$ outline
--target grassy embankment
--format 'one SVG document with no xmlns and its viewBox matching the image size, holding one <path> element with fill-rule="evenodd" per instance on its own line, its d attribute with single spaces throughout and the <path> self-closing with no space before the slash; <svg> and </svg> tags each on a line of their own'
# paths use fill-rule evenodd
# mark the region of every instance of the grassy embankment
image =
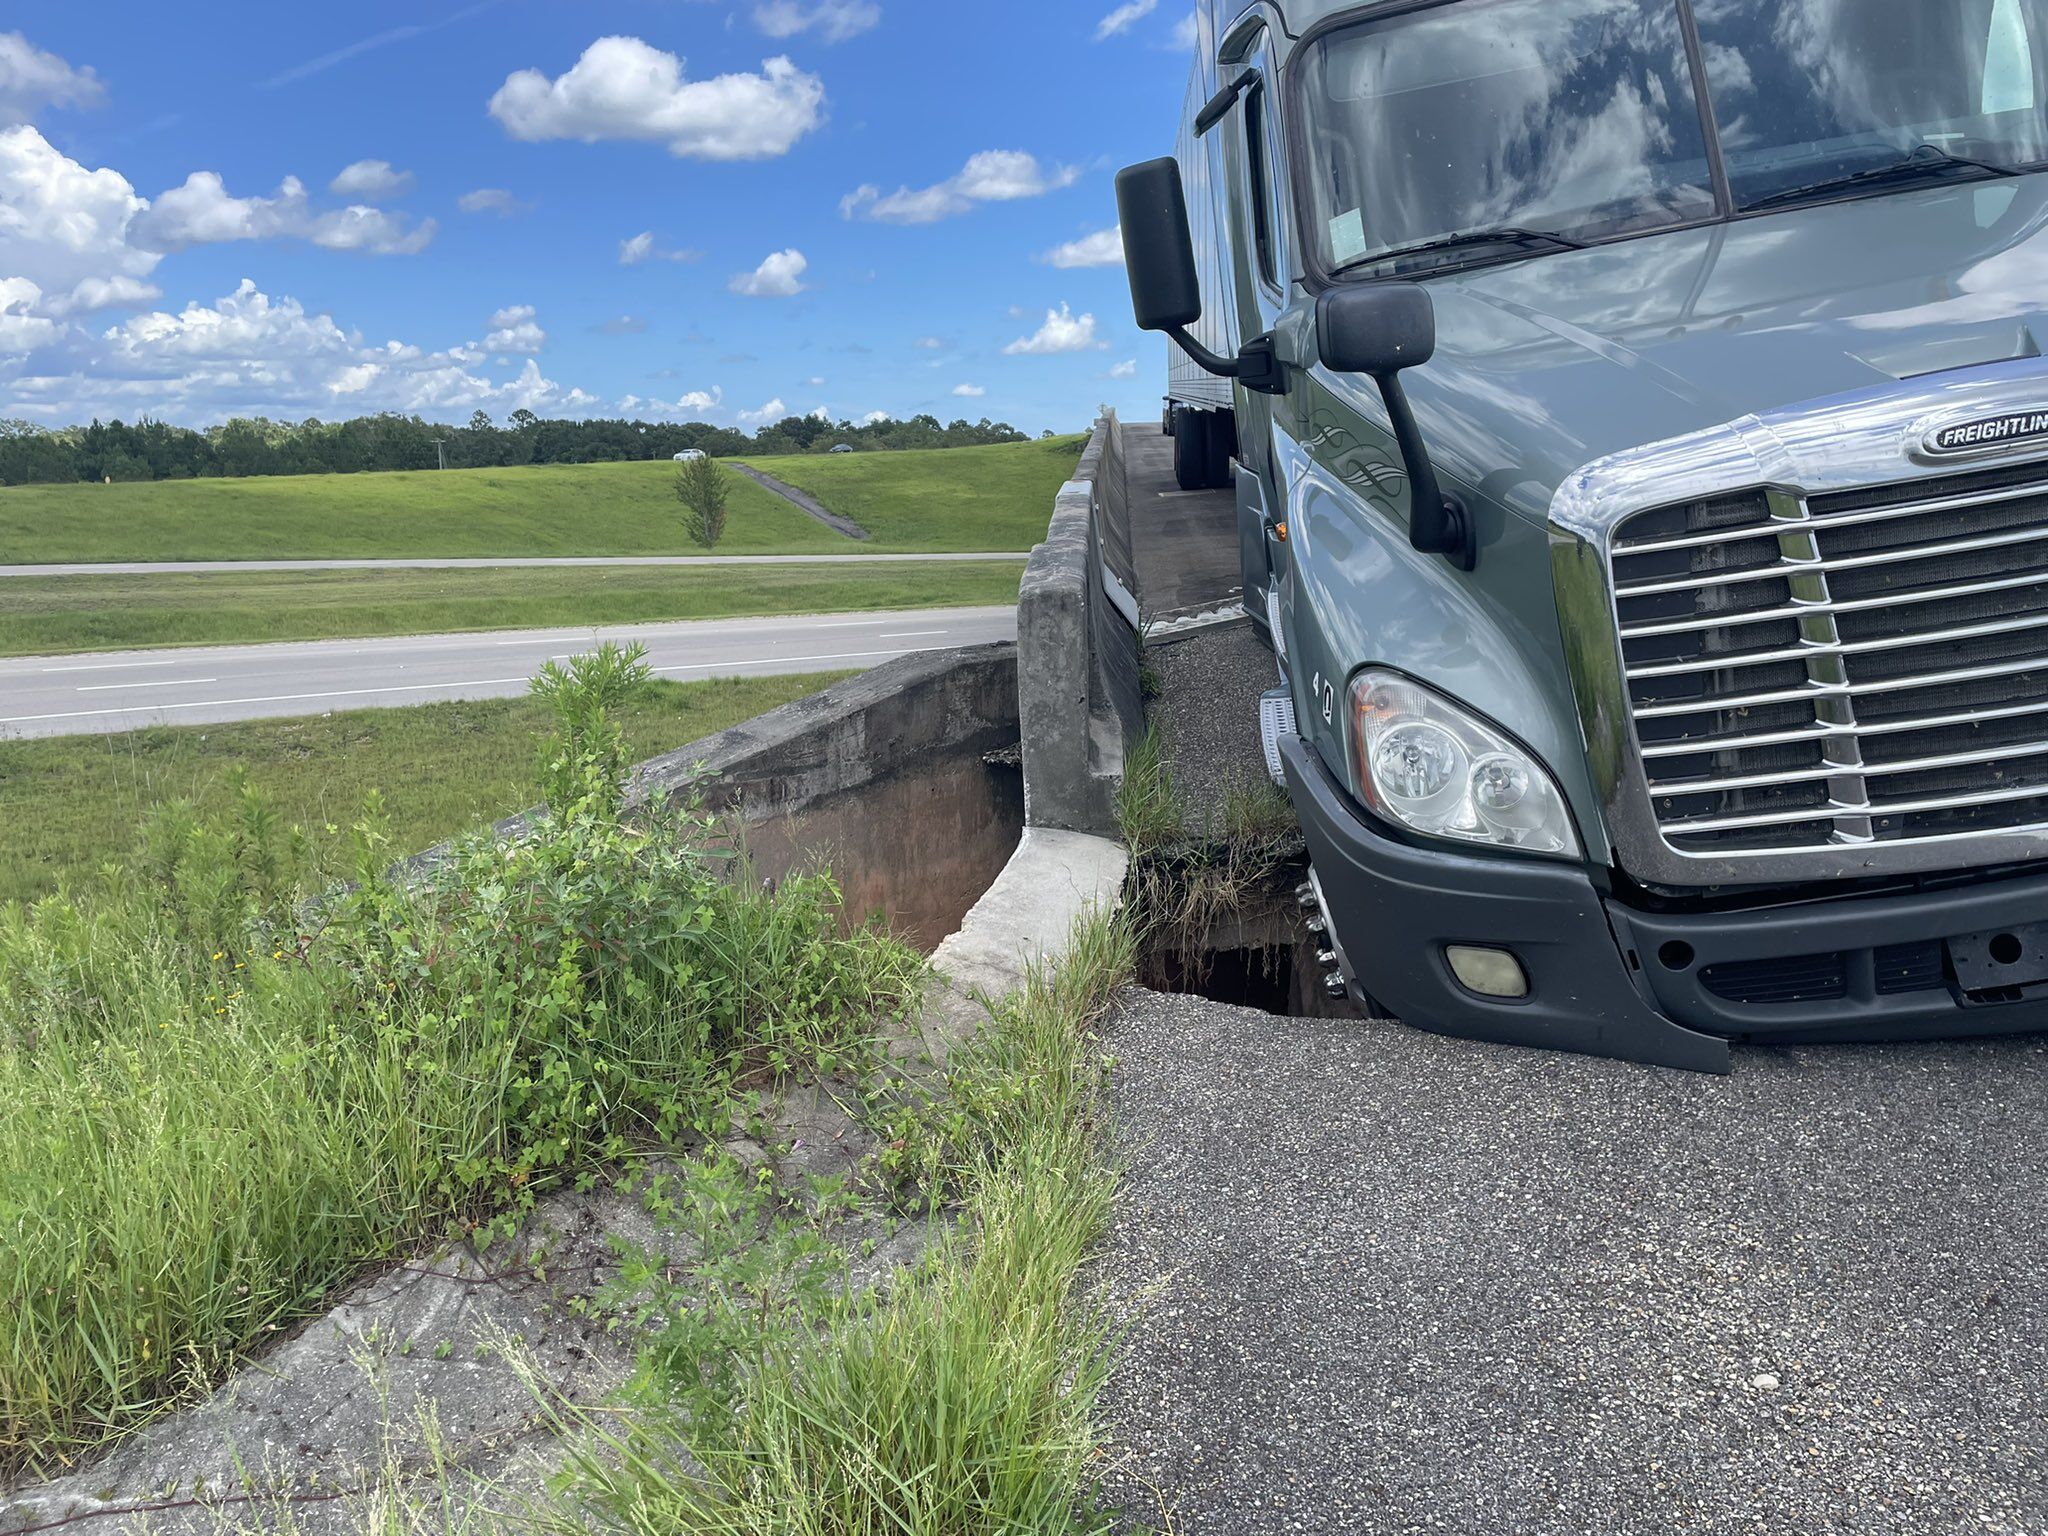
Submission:
<svg viewBox="0 0 2048 1536">
<path fill-rule="evenodd" d="M 383 873 L 395 849 L 374 794 L 344 836 L 354 888 L 330 895 L 315 926 L 304 923 L 306 893 L 324 888 L 306 839 L 246 786 L 218 822 L 173 805 L 153 820 L 140 858 L 77 896 L 0 914 L 0 1364 L 0 1475 L 134 1424 L 171 1398 L 207 1385 L 235 1355 L 312 1306 L 362 1266 L 460 1224 L 508 1225 L 544 1189 L 648 1139 L 663 1143 L 724 1127 L 734 1073 L 768 1059 L 788 1070 L 847 1048 L 917 996 L 924 966 L 911 950 L 868 930 L 844 938 L 828 880 L 727 881 L 689 807 L 659 807 L 632 821 L 620 812 L 629 750 L 611 710 L 636 689 L 633 658 L 608 649 L 536 680 L 557 724 L 539 774 L 551 815 L 530 839 L 506 848 L 475 840 L 427 885 L 396 886 Z"/>
<path fill-rule="evenodd" d="M 773 895 L 707 867 L 686 812 L 648 839 L 617 812 L 628 747 L 612 713 L 634 690 L 616 656 L 548 681 L 557 734 L 541 775 L 555 816 L 515 851 L 478 847 L 423 892 L 382 882 L 387 847 L 373 801 L 353 837 L 358 890 L 302 932 L 305 849 L 258 797 L 239 791 L 222 823 L 167 813 L 128 872 L 70 900 L 0 914 L 0 1218 L 0 1464 L 44 1461 L 204 1386 L 236 1356 L 371 1262 L 464 1220 L 503 1230 L 544 1188 L 725 1121 L 737 1069 L 861 1060 L 877 1025 L 910 1003 L 922 971 L 912 955 L 874 935 L 839 936 L 828 883 L 789 880 Z M 1081 1292 L 1081 1268 L 1107 1217 L 1113 1180 L 1102 1159 L 1104 1061 L 1093 1029 L 1132 962 L 1129 930 L 1099 920 L 923 1087 L 880 1097 L 882 1155 L 866 1190 L 772 1190 L 717 1151 L 648 1186 L 650 1211 L 693 1215 L 704 1245 L 683 1272 L 643 1260 L 620 1320 L 645 1337 L 639 1393 L 593 1418 L 565 1407 L 574 1475 L 518 1529 L 961 1536 L 1104 1531 L 1089 1492 L 1102 1467 L 1094 1398 L 1110 1359 L 1111 1321 Z M 954 1216 L 920 1268 L 877 1293 L 845 1284 L 854 1253 L 831 1246 L 820 1214 L 875 1200 Z M 485 1504 L 461 1528 L 494 1529 Z"/>
<path fill-rule="evenodd" d="M 160 805 L 188 799 L 209 819 L 225 815 L 234 804 L 228 776 L 238 767 L 263 788 L 283 821 L 312 828 L 352 823 L 371 789 L 381 790 L 394 849 L 422 849 L 535 804 L 534 756 L 548 713 L 536 700 L 520 699 L 427 704 L 400 709 L 356 711 L 316 718 L 191 727 L 162 727 L 115 735 L 0 742 L 0 898 L 0 903 L 47 896 L 62 879 L 83 884 L 105 863 L 128 858 L 139 848 L 139 830 Z M 639 760 L 673 750 L 824 687 L 841 674 L 651 684 L 615 708 L 630 758 Z"/>
<path fill-rule="evenodd" d="M 1013 604 L 1022 570 L 1015 561 L 929 565 L 694 568 L 614 568 L 337 571 L 166 575 L 88 575 L 45 578 L 0 578 L 0 656 L 201 644 L 228 644 L 784 615 Z"/>
<path fill-rule="evenodd" d="M 984 565 L 686 569 L 589 569 L 105 575 L 0 579 L 0 654 L 36 654 L 88 649 L 431 633 L 480 629 L 1011 603 L 1022 570 L 1012 561 Z M 0 488 L 0 563 L 226 560 L 691 555 L 668 464 L 622 465 Z M 860 543 L 837 535 L 740 475 L 728 475 L 731 497 L 721 555 L 1023 552 L 1042 539 L 1056 489 L 1074 470 L 1079 439 L 980 448 L 751 462 L 865 524 L 876 538 Z"/>
<path fill-rule="evenodd" d="M 669 555 L 702 553 L 686 539 L 670 463 L 578 466 L 0 488 L 0 563 L 202 560 Z M 823 553 L 1023 552 L 1042 538 L 1057 488 L 1074 470 L 1080 440 L 1069 438 L 1014 445 L 886 454 L 746 460 L 853 518 L 876 535 L 868 544 L 844 539 L 741 476 L 730 476 L 729 520 L 721 554 Z"/>
</svg>

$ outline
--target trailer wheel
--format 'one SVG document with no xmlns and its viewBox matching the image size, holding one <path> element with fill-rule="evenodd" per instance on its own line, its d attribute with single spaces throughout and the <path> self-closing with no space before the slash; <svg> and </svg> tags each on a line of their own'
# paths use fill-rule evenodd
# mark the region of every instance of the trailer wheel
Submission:
<svg viewBox="0 0 2048 1536">
<path fill-rule="evenodd" d="M 1181 490 L 1192 491 L 1207 488 L 1209 465 L 1209 413 L 1181 409 L 1174 412 L 1174 463 L 1176 483 Z"/>
<path fill-rule="evenodd" d="M 1208 484 L 1210 488 L 1227 489 L 1234 485 L 1232 466 L 1238 447 L 1236 424 L 1234 411 L 1217 412 L 1208 417 Z"/>
</svg>

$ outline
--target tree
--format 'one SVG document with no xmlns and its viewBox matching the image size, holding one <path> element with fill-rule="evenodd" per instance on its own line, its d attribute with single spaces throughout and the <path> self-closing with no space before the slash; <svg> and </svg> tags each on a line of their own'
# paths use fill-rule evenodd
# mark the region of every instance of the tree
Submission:
<svg viewBox="0 0 2048 1536">
<path fill-rule="evenodd" d="M 693 542 L 707 550 L 715 549 L 725 531 L 728 488 L 724 473 L 715 461 L 707 456 L 689 461 L 681 466 L 676 475 L 676 495 L 684 507 L 686 532 Z"/>
<path fill-rule="evenodd" d="M 469 431 L 476 433 L 486 433 L 495 429 L 492 419 L 487 412 L 479 409 L 474 412 L 469 424 Z"/>
</svg>

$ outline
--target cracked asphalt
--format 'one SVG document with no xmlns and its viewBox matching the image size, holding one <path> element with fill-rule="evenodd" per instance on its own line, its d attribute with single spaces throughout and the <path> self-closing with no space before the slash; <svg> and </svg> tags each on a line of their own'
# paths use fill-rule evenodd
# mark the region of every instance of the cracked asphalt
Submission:
<svg viewBox="0 0 2048 1536">
<path fill-rule="evenodd" d="M 1310 1532 L 1605 1533 L 2048 1533 L 2048 1200 L 2048 1040 L 1740 1052 L 1734 1077 L 1718 1079 L 1444 1040 L 1388 1024 L 1292 1020 L 1134 990 L 1107 1035 L 1126 1178 L 1103 1263 L 1108 1292 L 1132 1306 L 1133 1330 L 1104 1402 L 1116 1443 L 1111 1491 L 1134 1525 L 1196 1536 Z"/>
</svg>

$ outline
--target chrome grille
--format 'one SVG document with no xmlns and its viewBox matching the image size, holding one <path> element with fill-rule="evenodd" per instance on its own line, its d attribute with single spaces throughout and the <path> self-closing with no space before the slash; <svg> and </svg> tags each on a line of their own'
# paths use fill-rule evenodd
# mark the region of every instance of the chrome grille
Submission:
<svg viewBox="0 0 2048 1536">
<path fill-rule="evenodd" d="M 1873 847 L 2048 826 L 2048 464 L 1811 496 L 1761 489 L 1652 510 L 1619 522 L 1611 546 L 1611 571 L 1631 715 L 1656 825 L 1666 845 L 1686 856 L 1768 854 L 1837 847 Z"/>
</svg>

